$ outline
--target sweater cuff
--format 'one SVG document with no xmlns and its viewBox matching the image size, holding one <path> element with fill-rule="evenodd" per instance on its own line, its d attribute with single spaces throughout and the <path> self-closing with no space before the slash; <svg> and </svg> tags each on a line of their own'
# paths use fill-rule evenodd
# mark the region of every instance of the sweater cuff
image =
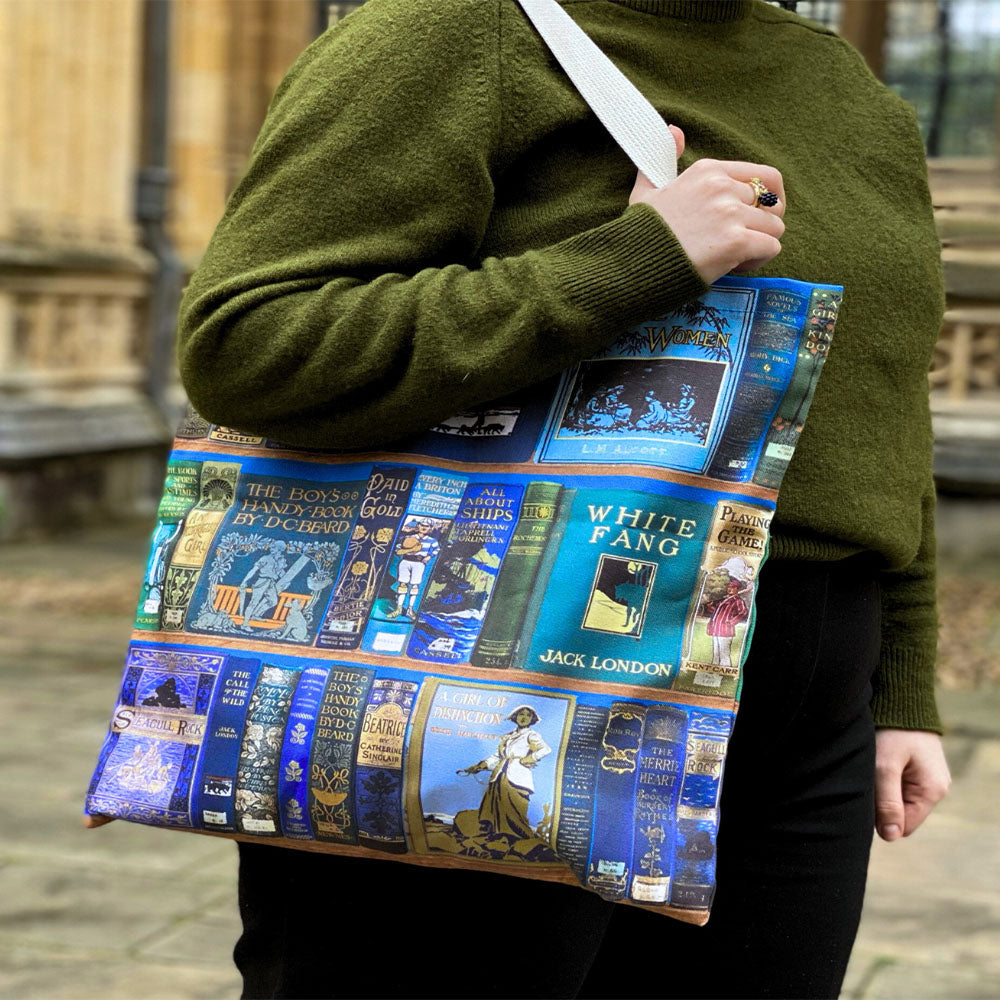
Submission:
<svg viewBox="0 0 1000 1000">
<path fill-rule="evenodd" d="M 934 686 L 934 655 L 912 648 L 884 646 L 881 651 L 880 660 L 873 680 L 874 696 L 872 702 L 873 717 L 876 726 L 944 733 L 936 705 Z"/>
<path fill-rule="evenodd" d="M 642 202 L 629 206 L 618 218 L 550 246 L 551 262 L 571 303 L 585 313 L 589 322 L 599 329 L 610 326 L 622 329 L 669 312 L 680 305 L 704 295 L 709 289 L 669 226 L 652 206 Z"/>
</svg>

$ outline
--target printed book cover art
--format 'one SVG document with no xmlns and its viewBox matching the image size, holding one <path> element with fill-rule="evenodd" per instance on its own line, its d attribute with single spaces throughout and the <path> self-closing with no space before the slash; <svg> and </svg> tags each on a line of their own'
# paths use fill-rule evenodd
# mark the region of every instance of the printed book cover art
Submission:
<svg viewBox="0 0 1000 1000">
<path fill-rule="evenodd" d="M 725 430 L 707 475 L 732 482 L 754 482 L 777 490 L 796 444 L 832 339 L 842 294 L 839 286 L 816 287 L 771 279 L 760 279 L 768 286 L 760 288 L 751 330 L 749 348 Z"/>
<path fill-rule="evenodd" d="M 719 286 L 661 319 L 632 328 L 598 356 L 566 371 L 537 457 L 540 462 L 598 464 L 646 464 L 694 472 L 706 471 L 728 413 L 745 353 L 756 294 L 752 288 Z"/>
<path fill-rule="evenodd" d="M 168 462 L 163 491 L 157 510 L 157 522 L 152 535 L 146 568 L 141 586 L 134 628 L 155 631 L 159 629 L 167 567 L 174 547 L 181 534 L 184 518 L 199 499 L 199 486 L 202 462 L 172 457 Z"/>
<path fill-rule="evenodd" d="M 403 789 L 403 753 L 407 725 L 419 686 L 416 682 L 381 678 L 374 681 L 358 738 L 358 747 L 354 785 L 360 846 L 392 853 L 404 853 L 407 849 L 403 825 L 402 805 Z"/>
<path fill-rule="evenodd" d="M 226 656 L 133 646 L 129 652 L 119 697 L 87 796 L 87 813 L 115 816 L 158 825 L 188 827 L 195 825 L 191 815 L 191 794 L 195 768 L 205 734 L 210 701 Z"/>
<path fill-rule="evenodd" d="M 406 442 L 406 450 L 412 453 L 460 461 L 496 464 L 512 464 L 530 461 L 559 382 L 558 376 L 444 420 L 426 433 Z"/>
<path fill-rule="evenodd" d="M 484 861 L 559 862 L 553 848 L 558 834 L 562 764 L 573 715 L 574 696 L 562 693 L 430 678 L 424 683 L 414 717 L 405 778 L 408 822 L 415 852 L 442 853 Z"/>
<path fill-rule="evenodd" d="M 716 844 L 719 822 L 718 805 L 724 766 L 733 719 L 733 714 L 692 709 L 690 713 L 683 775 L 677 808 L 677 828 L 669 903 L 682 908 L 709 909 L 715 890 Z"/>
<path fill-rule="evenodd" d="M 452 522 L 458 511 L 468 483 L 468 478 L 437 471 L 424 470 L 418 476 L 410 498 L 409 506 L 392 544 L 391 555 L 374 600 L 362 642 L 362 648 L 372 652 L 391 655 L 401 654 L 417 617 L 417 611 Z"/>
<path fill-rule="evenodd" d="M 731 500 L 720 500 L 716 505 L 709 527 L 696 585 L 693 590 L 684 631 L 684 641 L 679 672 L 673 688 L 694 693 L 736 697 L 741 667 L 746 654 L 758 573 L 765 556 L 772 514 L 768 509 Z"/>
<path fill-rule="evenodd" d="M 316 641 L 319 648 L 354 649 L 359 646 L 386 567 L 392 555 L 392 543 L 406 511 L 417 473 L 413 467 L 403 466 L 375 465 L 365 487 L 358 517 L 347 545 L 347 551 Z"/>
<path fill-rule="evenodd" d="M 713 508 L 681 490 L 677 495 L 614 489 L 580 489 L 577 493 L 562 542 L 551 571 L 524 668 L 598 683 L 605 679 L 668 688 L 677 672 L 683 629 Z"/>
<path fill-rule="evenodd" d="M 224 520 L 236 497 L 241 468 L 239 463 L 205 460 L 202 464 L 199 486 L 199 500 L 185 516 L 180 536 L 173 545 L 163 587 L 163 604 L 160 628 L 169 631 L 181 631 L 196 584 L 217 531 Z"/>
<path fill-rule="evenodd" d="M 417 620 L 406 651 L 411 658 L 441 662 L 468 662 L 483 624 L 503 561 L 519 516 L 524 486 L 508 483 L 479 483 L 468 486 L 420 605 Z"/>
<path fill-rule="evenodd" d="M 758 484 L 775 490 L 779 488 L 801 434 L 813 398 L 820 374 L 829 352 L 843 295 L 842 290 L 827 288 L 816 288 L 812 292 L 789 386 L 777 408 L 765 437 L 753 479 Z"/>
<path fill-rule="evenodd" d="M 239 757 L 234 800 L 237 825 L 242 832 L 274 836 L 280 835 L 279 806 L 278 802 L 279 768 L 286 726 L 292 701 L 302 671 L 269 665 L 263 665 L 249 704 Z"/>
<path fill-rule="evenodd" d="M 318 710 L 310 753 L 308 777 L 308 795 L 310 824 L 316 840 L 353 845 L 359 843 L 353 794 L 357 739 L 375 674 L 375 670 L 336 663 L 330 667 Z"/>
<path fill-rule="evenodd" d="M 629 894 L 633 900 L 649 905 L 666 904 L 669 898 L 670 880 L 674 858 L 676 834 L 676 810 L 684 768 L 687 734 L 688 714 L 682 707 L 670 705 L 647 707 L 643 724 L 638 762 L 638 779 L 635 795 L 633 874 Z"/>
<path fill-rule="evenodd" d="M 556 482 L 530 482 L 526 489 L 520 517 L 515 528 L 496 586 L 494 596 L 470 661 L 473 665 L 498 669 L 510 666 L 516 654 L 522 628 L 548 542 L 557 519 L 563 488 Z"/>
<path fill-rule="evenodd" d="M 313 642 L 343 556 L 344 547 L 358 513 L 364 482 L 331 483 L 263 475 L 244 470 L 234 502 L 217 534 L 193 594 L 185 628 L 190 632 L 307 645 Z"/>
<path fill-rule="evenodd" d="M 624 899 L 627 895 L 633 867 L 633 832 L 636 791 L 639 774 L 638 758 L 646 708 L 643 704 L 617 701 L 612 704 L 607 725 L 603 735 L 596 782 L 595 810 L 591 850 L 586 885 L 610 901 Z"/>
</svg>

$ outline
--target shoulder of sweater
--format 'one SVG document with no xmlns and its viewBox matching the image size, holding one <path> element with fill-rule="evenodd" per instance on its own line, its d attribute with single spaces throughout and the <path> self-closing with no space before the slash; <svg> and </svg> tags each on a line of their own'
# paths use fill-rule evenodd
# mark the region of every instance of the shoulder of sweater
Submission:
<svg viewBox="0 0 1000 1000">
<path fill-rule="evenodd" d="M 311 111 L 329 97 L 339 106 L 344 94 L 363 88 L 375 100 L 370 85 L 377 80 L 377 91 L 385 100 L 425 102 L 433 91 L 443 112 L 449 105 L 439 100 L 443 89 L 451 89 L 451 96 L 465 107 L 477 107 L 483 120 L 495 99 L 500 8 L 506 0 L 369 0 L 325 30 L 303 50 L 277 87 L 262 137 L 282 120 L 279 108 L 306 107 Z"/>
<path fill-rule="evenodd" d="M 789 40 L 797 45 L 814 45 L 819 58 L 826 59 L 828 71 L 842 73 L 853 82 L 866 88 L 868 97 L 877 97 L 885 103 L 885 107 L 900 113 L 905 117 L 915 117 L 912 107 L 875 76 L 859 51 L 832 29 L 819 23 L 761 0 L 755 0 L 751 15 L 757 23 L 788 30 Z"/>
<path fill-rule="evenodd" d="M 484 48 L 495 48 L 500 6 L 504 0 L 368 0 L 363 4 L 328 28 L 309 44 L 292 67 L 292 74 L 308 69 L 315 62 L 325 63 L 332 55 L 339 62 L 348 65 L 357 60 L 369 61 L 381 53 L 397 62 L 415 66 L 422 64 L 438 73 L 443 59 L 453 63 L 471 59 L 482 61 Z"/>
</svg>

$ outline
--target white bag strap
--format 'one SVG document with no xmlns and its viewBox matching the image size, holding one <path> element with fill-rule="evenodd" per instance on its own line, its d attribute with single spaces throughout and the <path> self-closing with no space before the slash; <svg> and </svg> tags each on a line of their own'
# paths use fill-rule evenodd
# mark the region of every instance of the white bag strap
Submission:
<svg viewBox="0 0 1000 1000">
<path fill-rule="evenodd" d="M 580 93 L 599 119 L 633 162 L 658 189 L 677 179 L 677 156 L 675 139 L 660 114 L 555 0 L 518 0 L 524 11 Z"/>
</svg>

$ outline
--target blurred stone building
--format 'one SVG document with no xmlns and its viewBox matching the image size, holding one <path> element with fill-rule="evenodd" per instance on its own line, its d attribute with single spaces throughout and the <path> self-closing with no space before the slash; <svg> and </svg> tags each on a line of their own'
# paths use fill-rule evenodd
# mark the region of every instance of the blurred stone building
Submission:
<svg viewBox="0 0 1000 1000">
<path fill-rule="evenodd" d="M 138 512 L 155 501 L 171 431 L 184 399 L 173 372 L 173 340 L 177 299 L 243 170 L 272 93 L 294 58 L 326 25 L 361 5 L 298 0 L 0 0 L 0 278 L 0 539 Z M 878 73 L 918 106 L 931 151 L 943 156 L 932 165 L 952 303 L 932 376 L 942 444 L 941 472 L 956 481 L 983 480 L 983 455 L 994 463 L 993 479 L 1000 482 L 1000 196 L 995 157 L 1000 0 L 815 0 L 799 3 L 799 12 L 837 28 L 858 46 Z M 988 15 L 973 36 L 986 40 L 985 69 L 970 68 L 968 53 L 949 36 L 948 17 L 967 17 L 970 3 Z M 963 86 L 981 103 L 985 86 L 991 103 L 977 148 L 947 148 L 965 134 Z"/>
</svg>

